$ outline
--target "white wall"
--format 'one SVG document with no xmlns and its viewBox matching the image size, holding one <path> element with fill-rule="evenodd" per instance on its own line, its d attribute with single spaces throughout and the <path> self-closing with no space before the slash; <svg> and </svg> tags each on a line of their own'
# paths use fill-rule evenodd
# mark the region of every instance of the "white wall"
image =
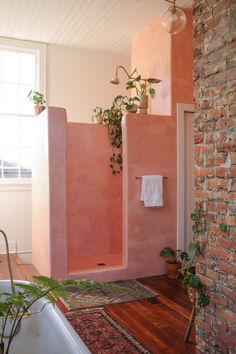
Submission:
<svg viewBox="0 0 236 354">
<path fill-rule="evenodd" d="M 31 185 L 14 185 L 10 184 L 8 185 L 0 185 L 0 227 L 7 235 L 9 242 L 9 247 L 11 252 L 19 252 L 25 260 L 30 260 L 32 246 L 31 233 L 31 221 L 32 217 L 31 204 Z M 0 236 L 0 252 L 5 254 L 5 246 L 4 239 Z"/>
<path fill-rule="evenodd" d="M 63 107 L 67 110 L 67 121 L 91 122 L 90 118 L 94 107 L 99 106 L 105 108 L 109 108 L 116 95 L 121 94 L 126 95 L 125 84 L 127 78 L 122 71 L 118 72 L 121 79 L 121 85 L 113 85 L 109 82 L 114 75 L 116 66 L 120 64 L 124 66 L 130 71 L 130 56 L 73 48 L 63 46 L 47 45 L 47 80 L 46 84 L 47 90 L 47 105 Z"/>
</svg>

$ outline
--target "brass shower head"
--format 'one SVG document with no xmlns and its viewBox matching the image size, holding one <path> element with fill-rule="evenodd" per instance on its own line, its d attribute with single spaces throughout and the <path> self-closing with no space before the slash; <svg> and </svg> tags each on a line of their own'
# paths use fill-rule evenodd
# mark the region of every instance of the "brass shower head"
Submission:
<svg viewBox="0 0 236 354">
<path fill-rule="evenodd" d="M 114 84 L 118 85 L 120 82 L 119 78 L 117 76 L 113 78 L 110 82 L 113 84 Z"/>
</svg>

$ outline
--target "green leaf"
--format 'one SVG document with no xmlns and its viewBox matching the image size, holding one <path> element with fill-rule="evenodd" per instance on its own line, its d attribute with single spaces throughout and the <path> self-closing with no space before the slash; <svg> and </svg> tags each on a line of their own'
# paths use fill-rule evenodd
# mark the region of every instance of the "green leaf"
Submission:
<svg viewBox="0 0 236 354">
<path fill-rule="evenodd" d="M 191 242 L 188 247 L 188 251 L 190 252 L 194 252 L 198 250 L 198 244 L 196 243 Z"/>
<path fill-rule="evenodd" d="M 160 256 L 164 257 L 168 257 L 176 255 L 175 254 L 174 250 L 170 247 L 165 247 L 164 249 L 160 251 Z"/>
<path fill-rule="evenodd" d="M 148 91 L 151 98 L 154 98 L 156 94 L 156 92 L 154 88 L 149 88 L 149 90 Z"/>
<path fill-rule="evenodd" d="M 189 281 L 189 287 L 196 289 L 198 289 L 200 286 L 201 285 L 200 280 L 197 276 L 193 274 L 193 275 L 190 276 Z"/>
<path fill-rule="evenodd" d="M 133 80 L 138 81 L 142 80 L 141 79 L 141 75 L 139 75 Z"/>
<path fill-rule="evenodd" d="M 162 82 L 160 81 L 162 80 L 153 78 L 149 78 L 147 79 L 148 83 L 152 83 L 151 84 Z"/>
</svg>

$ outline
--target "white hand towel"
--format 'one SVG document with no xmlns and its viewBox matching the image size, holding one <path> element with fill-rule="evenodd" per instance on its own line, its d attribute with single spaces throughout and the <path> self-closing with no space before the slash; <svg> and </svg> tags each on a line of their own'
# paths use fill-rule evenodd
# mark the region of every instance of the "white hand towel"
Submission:
<svg viewBox="0 0 236 354">
<path fill-rule="evenodd" d="M 164 205 L 163 200 L 163 176 L 157 175 L 145 175 L 147 176 L 142 176 L 141 193 L 141 201 L 144 201 L 144 206 L 147 207 L 161 207 Z"/>
</svg>

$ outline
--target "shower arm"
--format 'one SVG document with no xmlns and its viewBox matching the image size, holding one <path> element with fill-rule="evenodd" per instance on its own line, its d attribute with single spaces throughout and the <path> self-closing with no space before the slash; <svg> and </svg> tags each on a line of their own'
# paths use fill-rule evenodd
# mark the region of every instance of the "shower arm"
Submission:
<svg viewBox="0 0 236 354">
<path fill-rule="evenodd" d="M 11 285 L 12 293 L 15 294 L 15 288 L 13 280 L 13 275 L 11 266 L 10 255 L 8 241 L 7 237 L 4 231 L 0 229 L 0 234 L 1 232 L 4 238 L 5 244 L 7 255 L 7 260 L 8 270 L 9 272 Z"/>
</svg>

